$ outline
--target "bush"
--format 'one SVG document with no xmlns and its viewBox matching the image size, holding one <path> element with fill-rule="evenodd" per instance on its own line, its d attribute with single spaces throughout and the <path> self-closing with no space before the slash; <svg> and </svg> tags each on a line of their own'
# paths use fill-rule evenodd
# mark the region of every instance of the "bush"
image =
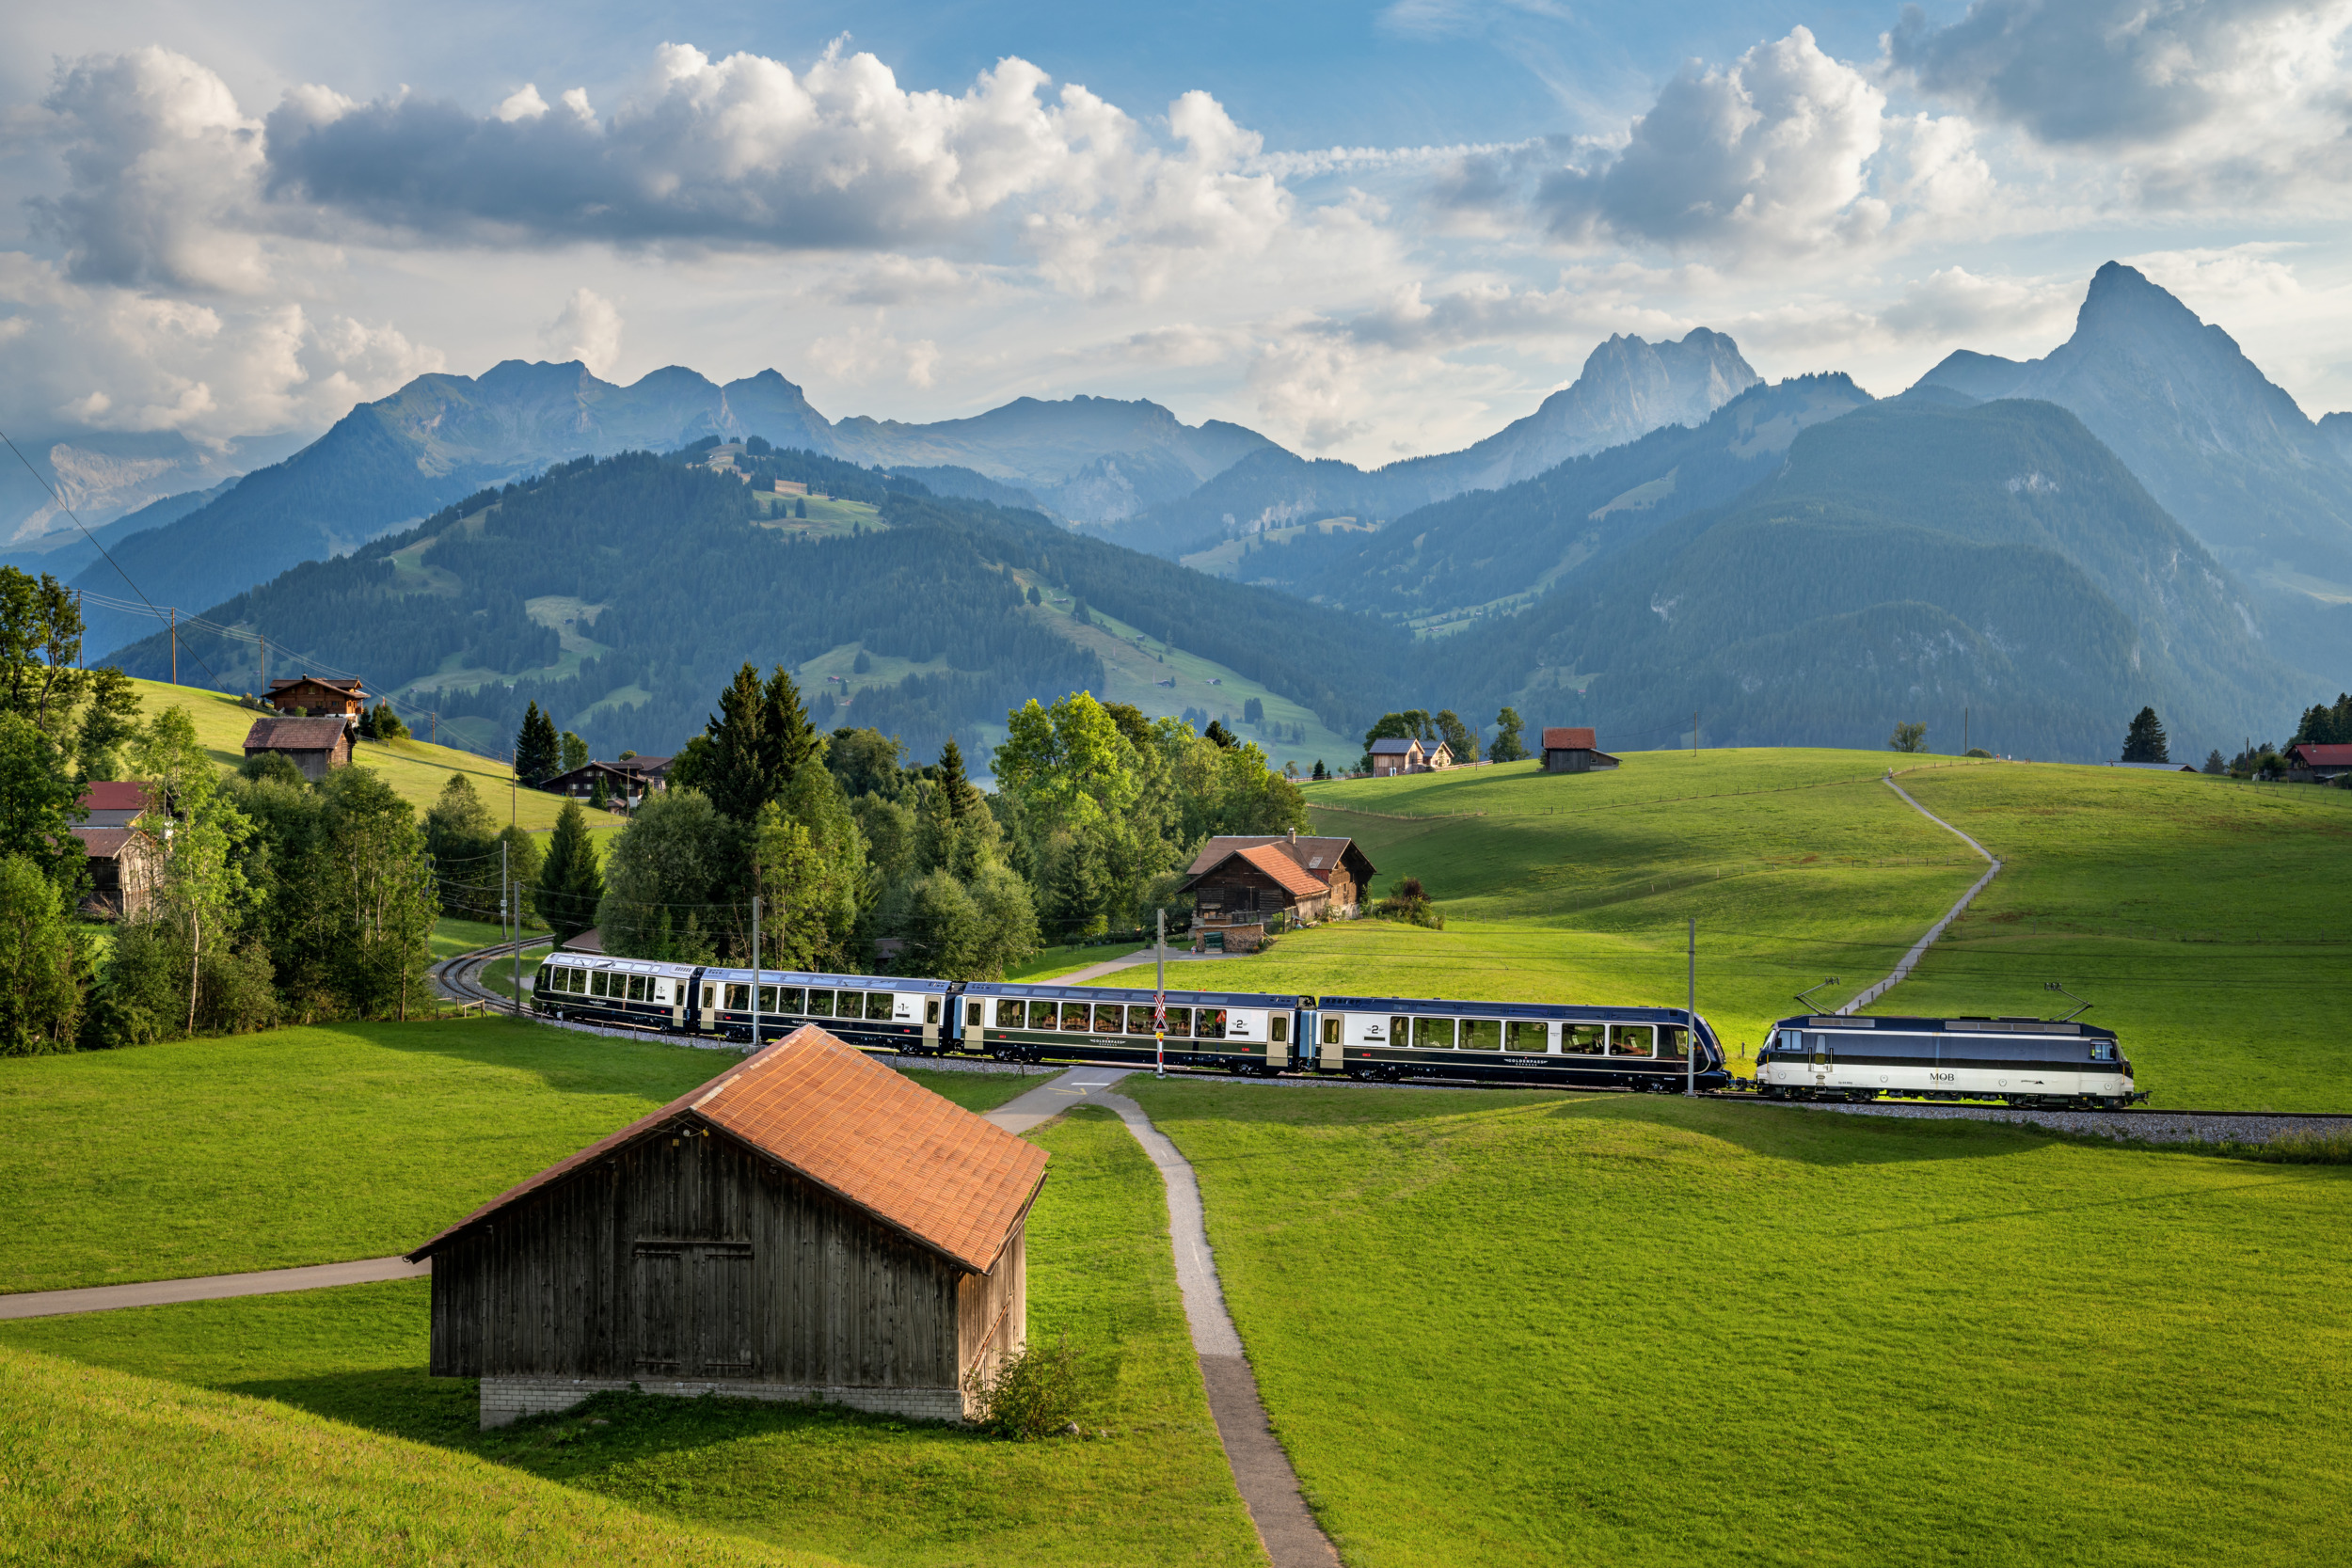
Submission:
<svg viewBox="0 0 2352 1568">
<path fill-rule="evenodd" d="M 1422 884 L 1414 876 L 1402 879 L 1395 890 L 1374 907 L 1373 913 L 1378 918 L 1403 921 L 1434 929 L 1444 928 L 1444 918 L 1434 907 Z"/>
<path fill-rule="evenodd" d="M 1034 1440 L 1065 1431 L 1075 1423 L 1080 1402 L 1080 1358 L 1064 1335 L 1052 1346 L 1026 1344 L 1001 1362 L 992 1377 L 977 1368 L 964 1380 L 977 1424 L 993 1434 L 1016 1440 Z"/>
<path fill-rule="evenodd" d="M 239 775 L 249 781 L 279 783 L 301 788 L 307 782 L 299 768 L 290 757 L 280 752 L 262 752 L 246 757 L 238 768 Z"/>
</svg>

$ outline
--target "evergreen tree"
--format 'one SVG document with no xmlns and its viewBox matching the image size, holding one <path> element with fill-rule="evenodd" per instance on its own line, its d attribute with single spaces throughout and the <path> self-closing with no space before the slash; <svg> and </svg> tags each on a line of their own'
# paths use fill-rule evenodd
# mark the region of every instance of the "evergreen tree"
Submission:
<svg viewBox="0 0 2352 1568">
<path fill-rule="evenodd" d="M 1238 738 L 1218 720 L 1210 722 L 1203 737 L 1222 749 L 1231 750 L 1239 744 Z"/>
<path fill-rule="evenodd" d="M 767 799 L 777 799 L 795 779 L 804 764 L 816 753 L 821 741 L 803 706 L 794 680 L 781 665 L 773 668 L 762 692 L 764 763 L 771 784 Z"/>
<path fill-rule="evenodd" d="M 697 783 L 721 813 L 739 822 L 751 823 L 773 794 L 766 759 L 770 750 L 765 737 L 766 708 L 755 666 L 746 661 L 719 698 L 720 712 L 708 719 L 705 729 L 710 743 Z"/>
<path fill-rule="evenodd" d="M 567 941 L 594 925 L 604 889 L 595 846 L 589 834 L 586 817 L 576 800 L 566 800 L 552 833 L 539 878 L 536 907 L 541 921 L 562 941 Z"/>
<path fill-rule="evenodd" d="M 1314 764 L 1311 775 L 1312 779 L 1319 781 L 1327 780 L 1329 776 L 1326 763 L 1319 757 Z"/>
<path fill-rule="evenodd" d="M 984 805 L 984 799 L 978 789 L 970 784 L 961 748 L 952 737 L 944 743 L 938 765 L 937 779 L 953 816 L 961 821 Z"/>
<path fill-rule="evenodd" d="M 2169 761 L 2167 736 L 2152 706 L 2144 706 L 2131 723 L 2124 742 L 2121 761 L 2139 763 L 2164 763 Z"/>
<path fill-rule="evenodd" d="M 2201 771 L 2208 775 L 2221 775 L 2227 771 L 2227 765 L 2219 751 L 2216 748 L 2211 750 Z"/>
<path fill-rule="evenodd" d="M 1513 707 L 1504 706 L 1500 709 L 1496 720 L 1497 735 L 1488 754 L 1492 762 L 1502 763 L 1523 760 L 1530 754 L 1525 744 L 1523 721 Z"/>
<path fill-rule="evenodd" d="M 606 778 L 601 771 L 593 776 L 589 805 L 596 810 L 605 811 L 610 809 L 612 802 Z"/>
<path fill-rule="evenodd" d="M 534 788 L 562 770 L 563 753 L 561 740 L 551 719 L 532 700 L 528 707 L 516 740 L 514 768 L 516 778 Z"/>
</svg>

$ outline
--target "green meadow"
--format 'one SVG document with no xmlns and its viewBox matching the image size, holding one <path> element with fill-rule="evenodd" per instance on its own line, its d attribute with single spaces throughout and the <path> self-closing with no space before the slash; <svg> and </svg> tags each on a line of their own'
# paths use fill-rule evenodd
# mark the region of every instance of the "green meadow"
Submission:
<svg viewBox="0 0 2352 1568">
<path fill-rule="evenodd" d="M 2154 1105 L 2352 1110 L 2342 1049 L 2306 1022 L 2313 1006 L 2352 974 L 2352 901 L 2325 892 L 2352 884 L 2352 792 L 2094 768 L 1898 758 L 1883 753 L 1760 750 L 1629 754 L 1615 772 L 1545 776 L 1532 763 L 1313 786 L 1307 794 L 1318 832 L 1354 836 L 1379 868 L 1375 894 L 1417 876 L 1447 921 L 1441 931 L 1366 920 L 1289 933 L 1266 953 L 1218 964 L 1219 985 L 1259 990 L 1679 1005 L 1689 990 L 1693 919 L 1697 1000 L 1744 1072 L 1772 1020 L 1798 1010 L 1797 994 L 1830 977 L 1807 1005 L 1827 1011 L 1878 980 L 1985 869 L 1983 861 L 1881 782 L 1898 761 L 1903 789 L 2001 857 L 2006 867 L 1910 981 L 1883 997 L 1872 1011 L 2056 1016 L 2074 1005 L 2042 988 L 2054 980 L 2094 1004 L 2086 1019 L 2116 1027 Z"/>
<path fill-rule="evenodd" d="M 2352 1462 L 2336 1431 L 2352 1382 L 2352 1169 L 2248 1164 L 2205 1154 L 2114 1148 L 1994 1124 L 1896 1121 L 1799 1109 L 1641 1097 L 1341 1086 L 1282 1087 L 1136 1077 L 1125 1085 L 1196 1167 L 1222 1282 L 1271 1416 L 1313 1508 L 1353 1568 L 1724 1562 L 1809 1564 L 2328 1562 L 2340 1559 Z"/>
<path fill-rule="evenodd" d="M 1086 1107 L 1034 1134 L 1054 1156 L 1029 1224 L 1032 1337 L 1067 1338 L 1082 1353 L 1088 1435 L 1028 1444 L 823 1407 L 605 1395 L 574 1412 L 479 1431 L 472 1381 L 426 1377 L 428 1283 L 418 1281 L 0 1323 L 0 1418 L 8 1420 L 10 1477 L 39 1476 L 49 1492 L 0 1486 L 0 1520 L 13 1515 L 38 1533 L 70 1495 L 77 1508 L 71 1538 L 90 1543 L 87 1557 L 144 1560 L 563 1560 L 853 1562 L 869 1568 L 966 1564 L 1262 1564 L 1264 1560 L 1216 1443 L 1176 1289 L 1157 1171 L 1109 1112 Z M 378 1185 L 422 1173 L 363 1148 L 346 1159 L 346 1174 Z M 479 1148 L 446 1192 L 437 1226 L 472 1202 L 453 1189 L 499 1186 Z M 1019 1091 L 1021 1080 L 1000 1076 L 927 1074 L 982 1103 Z M 148 1523 L 135 1531 L 98 1516 L 110 1496 L 134 1499 Z M 246 1216 L 214 1205 L 215 1251 L 229 1254 Z M 235 1472 L 217 1497 L 189 1465 L 217 1465 Z M 660 1094 L 664 1078 L 639 1066 L 642 1100 Z M 518 1086 L 476 1075 L 478 1088 L 510 1100 Z M 588 1093 L 583 1116 L 621 1109 L 602 1093 Z M 342 1491 L 319 1468 L 349 1469 Z M 67 1364 L 105 1370 L 87 1384 Z"/>
</svg>

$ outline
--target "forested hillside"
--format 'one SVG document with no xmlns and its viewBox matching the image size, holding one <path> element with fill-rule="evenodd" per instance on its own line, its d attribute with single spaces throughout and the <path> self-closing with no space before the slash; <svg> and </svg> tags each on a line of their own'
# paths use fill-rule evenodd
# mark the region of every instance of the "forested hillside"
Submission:
<svg viewBox="0 0 2352 1568">
<path fill-rule="evenodd" d="M 667 753 L 703 724 L 711 692 L 744 660 L 793 668 L 844 646 L 905 673 L 858 692 L 846 715 L 827 689 L 811 691 L 813 717 L 896 733 L 919 755 L 961 733 L 967 744 L 1024 702 L 1103 684 L 1101 657 L 1072 640 L 1070 617 L 1048 614 L 1028 597 L 1041 586 L 1263 683 L 1344 728 L 1359 728 L 1387 705 L 1410 654 L 1406 639 L 1348 616 L 1070 534 L 1034 514 L 924 494 L 922 485 L 805 452 L 742 451 L 729 473 L 712 470 L 707 441 L 667 458 L 642 453 L 561 465 L 539 478 L 472 496 L 418 526 L 332 561 L 308 562 L 207 612 L 217 623 L 262 627 L 279 646 L 362 673 L 375 690 L 411 689 L 448 718 L 479 717 L 504 737 L 534 701 L 604 756 L 625 749 Z M 260 687 L 252 646 L 183 633 L 183 660 L 200 655 L 225 681 Z M 125 669 L 153 676 L 169 665 L 166 639 L 152 635 L 121 654 Z M 804 502 L 760 492 L 778 477 L 807 483 L 832 522 L 803 521 Z"/>
<path fill-rule="evenodd" d="M 1527 613 L 1441 643 L 1439 674 L 1447 689 L 1499 702 L 1518 691 L 1532 721 L 1597 722 L 1607 742 L 1635 748 L 1672 744 L 1698 718 L 1704 743 L 1879 745 L 1899 719 L 1926 721 L 1931 745 L 1956 746 L 1966 708 L 1973 740 L 2019 754 L 2083 758 L 2107 754 L 2116 718 L 2153 702 L 2179 736 L 2200 748 L 2292 713 L 2296 689 L 2280 659 L 2254 635 L 2246 594 L 2074 417 L 2049 404 L 2002 402 L 1962 410 L 1907 399 L 1867 407 L 1798 436 L 1782 472 L 1736 501 L 1668 523 L 1564 586 Z M 1526 692 L 1531 670 L 1550 675 L 1539 702 Z"/>
</svg>

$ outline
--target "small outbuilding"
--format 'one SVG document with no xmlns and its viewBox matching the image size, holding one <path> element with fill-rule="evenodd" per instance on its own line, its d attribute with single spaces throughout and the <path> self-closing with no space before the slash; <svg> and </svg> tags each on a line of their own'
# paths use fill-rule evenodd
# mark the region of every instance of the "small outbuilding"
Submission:
<svg viewBox="0 0 2352 1568">
<path fill-rule="evenodd" d="M 340 717 L 260 719 L 252 726 L 242 747 L 247 758 L 269 752 L 287 755 L 312 783 L 322 780 L 332 770 L 346 766 L 351 760 L 351 721 Z"/>
<path fill-rule="evenodd" d="M 1597 749 L 1596 729 L 1589 727 L 1548 727 L 1543 731 L 1542 741 L 1543 768 L 1546 772 L 1577 773 L 1615 768 L 1620 765 L 1618 758 Z"/>
<path fill-rule="evenodd" d="M 1025 1340 L 1025 1220 L 1045 1177 L 1046 1153 L 884 1067 L 815 1025 L 805 1025 L 707 1084 L 524 1181 L 407 1255 L 432 1260 L 430 1375 L 480 1378 L 482 1425 L 569 1407 L 597 1392 L 637 1386 L 653 1393 L 835 1402 L 906 1418 L 963 1419 L 967 1384 Z"/>
<path fill-rule="evenodd" d="M 162 877 L 164 850 L 153 835 L 135 826 L 92 826 L 86 824 L 72 829 L 83 847 L 89 881 L 81 905 L 81 914 L 89 919 L 115 921 L 138 919 L 148 912 Z"/>
<path fill-rule="evenodd" d="M 270 681 L 267 701 L 281 713 L 291 716 L 358 718 L 364 711 L 368 698 L 360 679 L 329 679 L 304 674 L 296 678 Z"/>
<path fill-rule="evenodd" d="M 91 828 L 125 828 L 133 826 L 157 807 L 157 800 L 149 784 L 135 781 L 91 781 L 85 784 L 77 803 L 83 814 L 82 826 Z"/>
</svg>

